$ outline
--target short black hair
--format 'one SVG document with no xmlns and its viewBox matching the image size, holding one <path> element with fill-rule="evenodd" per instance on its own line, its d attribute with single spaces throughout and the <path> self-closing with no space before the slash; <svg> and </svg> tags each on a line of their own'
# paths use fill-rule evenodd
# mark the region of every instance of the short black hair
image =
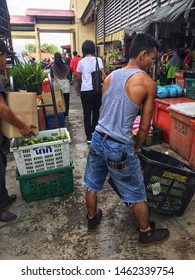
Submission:
<svg viewBox="0 0 195 280">
<path fill-rule="evenodd" d="M 77 51 L 73 51 L 73 56 L 77 56 Z"/>
<path fill-rule="evenodd" d="M 95 46 L 94 42 L 90 40 L 87 40 L 83 42 L 82 47 L 83 56 L 90 54 L 94 55 L 95 53 Z"/>
<path fill-rule="evenodd" d="M 149 53 L 153 52 L 155 47 L 158 51 L 159 46 L 158 43 L 152 35 L 143 33 L 141 33 L 136 35 L 135 35 L 132 40 L 129 50 L 129 58 L 136 58 L 139 54 L 141 51 L 145 50 Z"/>
</svg>

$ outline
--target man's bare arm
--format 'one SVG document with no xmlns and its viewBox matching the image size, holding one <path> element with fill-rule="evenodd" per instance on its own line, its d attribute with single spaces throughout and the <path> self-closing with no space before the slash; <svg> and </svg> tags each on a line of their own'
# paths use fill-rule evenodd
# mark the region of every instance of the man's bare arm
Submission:
<svg viewBox="0 0 195 280">
<path fill-rule="evenodd" d="M 153 81 L 149 83 L 147 88 L 148 92 L 148 93 L 143 103 L 141 110 L 141 117 L 139 129 L 137 134 L 135 144 L 135 148 L 136 152 L 139 152 L 142 144 L 145 140 L 148 134 L 152 117 L 153 113 L 154 100 L 156 95 L 156 86 L 154 82 Z"/>
</svg>

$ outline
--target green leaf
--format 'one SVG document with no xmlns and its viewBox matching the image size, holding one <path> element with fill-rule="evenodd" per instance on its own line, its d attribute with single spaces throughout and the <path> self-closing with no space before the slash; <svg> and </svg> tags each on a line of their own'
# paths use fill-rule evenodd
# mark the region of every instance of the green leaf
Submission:
<svg viewBox="0 0 195 280">
<path fill-rule="evenodd" d="M 16 90 L 28 90 L 26 89 L 30 86 L 41 84 L 46 77 L 46 73 L 44 73 L 40 63 L 33 62 L 35 63 L 31 64 L 25 64 L 19 63 L 16 65 L 12 67 L 14 68 L 9 69 L 9 76 L 11 76 L 13 77 L 14 85 Z"/>
</svg>

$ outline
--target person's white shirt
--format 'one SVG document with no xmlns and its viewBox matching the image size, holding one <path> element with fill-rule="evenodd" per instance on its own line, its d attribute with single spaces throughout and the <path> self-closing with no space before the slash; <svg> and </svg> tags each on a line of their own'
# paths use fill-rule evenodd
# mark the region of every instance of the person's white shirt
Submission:
<svg viewBox="0 0 195 280">
<path fill-rule="evenodd" d="M 77 72 L 81 74 L 82 78 L 81 89 L 81 91 L 88 91 L 93 90 L 91 73 L 96 70 L 96 57 L 94 56 L 86 56 L 78 62 L 77 68 Z M 101 58 L 97 57 L 98 60 L 98 64 L 100 69 L 104 68 L 103 63 Z"/>
</svg>

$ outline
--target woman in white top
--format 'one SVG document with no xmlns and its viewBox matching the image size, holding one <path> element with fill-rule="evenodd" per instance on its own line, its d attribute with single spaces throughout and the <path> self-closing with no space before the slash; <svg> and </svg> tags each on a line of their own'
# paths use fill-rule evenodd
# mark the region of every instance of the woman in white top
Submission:
<svg viewBox="0 0 195 280">
<path fill-rule="evenodd" d="M 66 110 L 65 112 L 65 116 L 68 116 L 69 112 L 70 91 L 70 83 L 67 77 L 70 70 L 68 66 L 68 65 L 63 62 L 61 54 L 58 52 L 57 51 L 54 55 L 54 62 L 52 66 L 51 67 L 51 77 L 54 77 L 54 83 L 53 81 L 54 90 L 61 90 L 64 96 Z"/>
<path fill-rule="evenodd" d="M 101 97 L 93 95 L 93 90 L 91 73 L 95 70 L 96 66 L 95 47 L 94 42 L 90 40 L 86 40 L 82 45 L 83 59 L 80 60 L 77 65 L 78 79 L 81 83 L 81 99 L 83 108 L 84 120 L 84 126 L 88 145 L 91 143 L 91 138 L 97 124 L 99 118 L 99 114 L 101 105 Z M 106 76 L 102 60 L 98 57 L 98 61 L 99 67 L 102 72 L 103 80 Z"/>
</svg>

